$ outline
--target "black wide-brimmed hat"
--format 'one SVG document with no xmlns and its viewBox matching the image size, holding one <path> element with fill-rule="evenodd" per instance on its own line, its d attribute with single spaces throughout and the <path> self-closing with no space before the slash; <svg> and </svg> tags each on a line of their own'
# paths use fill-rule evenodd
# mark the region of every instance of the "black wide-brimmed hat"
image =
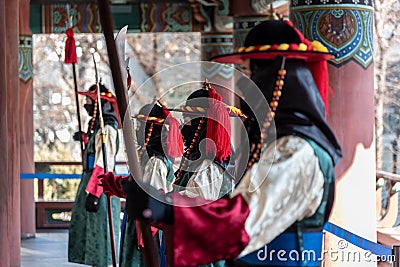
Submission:
<svg viewBox="0 0 400 267">
<path fill-rule="evenodd" d="M 100 83 L 98 84 L 94 84 L 86 91 L 78 91 L 77 93 L 78 95 L 82 95 L 91 98 L 96 104 L 98 101 L 98 88 L 100 88 L 100 98 L 103 106 L 106 103 L 103 101 L 107 101 L 111 103 L 113 110 L 113 112 L 115 112 L 118 123 L 118 128 L 121 129 L 122 125 L 120 120 L 120 116 L 116 97 L 104 84 Z"/>
<path fill-rule="evenodd" d="M 248 33 L 245 40 L 244 47 L 239 48 L 235 53 L 218 56 L 211 59 L 220 63 L 242 64 L 244 59 L 271 60 L 281 56 L 287 59 L 294 59 L 306 61 L 308 67 L 311 72 L 318 89 L 323 100 L 327 111 L 328 109 L 328 101 L 329 83 L 327 61 L 333 58 L 326 47 L 318 41 L 313 41 L 307 40 L 299 30 L 295 28 L 289 20 L 266 20 L 257 25 L 252 29 Z"/>
<path fill-rule="evenodd" d="M 266 20 L 255 26 L 247 35 L 243 47 L 238 48 L 235 53 L 218 56 L 212 59 L 217 62 L 224 63 L 242 64 L 245 59 L 250 59 L 251 78 L 264 94 L 271 97 L 271 110 L 266 117 L 267 125 L 271 125 L 270 120 L 275 120 L 277 137 L 297 133 L 313 140 L 323 147 L 331 156 L 335 164 L 339 161 L 342 155 L 340 146 L 325 119 L 328 113 L 329 77 L 327 61 L 333 58 L 326 47 L 319 42 L 307 40 L 299 30 L 294 27 L 290 21 L 276 20 Z M 260 139 L 266 141 L 266 134 Z M 318 89 L 320 98 L 315 94 Z M 272 82 L 276 76 L 276 83 Z M 253 153 L 258 156 L 260 152 Z M 252 160 L 257 160 L 253 155 Z M 287 75 L 287 81 L 283 80 Z M 264 130 L 270 126 L 264 126 Z"/>
<path fill-rule="evenodd" d="M 172 111 L 182 112 L 187 116 L 194 116 L 197 120 L 196 116 L 206 118 L 206 142 L 206 154 L 214 154 L 216 159 L 221 162 L 227 159 L 232 153 L 230 145 L 231 135 L 231 127 L 230 116 L 235 116 L 239 117 L 244 116 L 240 109 L 225 105 L 222 101 L 221 95 L 213 88 L 211 84 L 206 81 L 203 84 L 202 88 L 195 91 L 188 96 L 185 106 L 182 106 L 177 109 L 169 109 Z M 200 129 L 198 125 L 194 127 Z"/>
<path fill-rule="evenodd" d="M 140 121 L 150 125 L 151 130 L 148 137 L 150 139 L 153 129 L 152 124 L 161 126 L 168 125 L 167 135 L 166 139 L 167 151 L 168 155 L 174 158 L 181 157 L 183 153 L 183 143 L 181 134 L 179 128 L 179 123 L 166 108 L 166 107 L 157 102 L 158 103 L 152 104 L 148 104 L 142 107 L 139 112 L 134 118 L 138 119 Z"/>
<path fill-rule="evenodd" d="M 299 30 L 293 27 L 292 23 L 288 20 L 266 20 L 257 25 L 252 29 L 249 32 L 245 40 L 244 46 L 237 49 L 234 53 L 217 56 L 211 59 L 216 62 L 223 63 L 241 64 L 244 59 L 273 59 L 279 56 L 284 56 L 288 59 L 300 59 L 309 62 L 325 61 L 333 58 L 333 55 L 329 54 L 328 49 L 318 41 L 308 41 Z"/>
</svg>

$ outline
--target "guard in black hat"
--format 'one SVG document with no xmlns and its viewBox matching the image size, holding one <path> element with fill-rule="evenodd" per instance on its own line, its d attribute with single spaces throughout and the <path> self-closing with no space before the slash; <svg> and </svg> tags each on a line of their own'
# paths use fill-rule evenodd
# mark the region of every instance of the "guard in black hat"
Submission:
<svg viewBox="0 0 400 267">
<path fill-rule="evenodd" d="M 328 83 L 327 60 L 333 58 L 319 42 L 310 42 L 288 21 L 271 20 L 263 22 L 252 29 L 246 38 L 245 45 L 233 54 L 216 58 L 218 62 L 236 62 L 244 65 L 251 71 L 251 79 L 260 89 L 270 105 L 270 111 L 266 114 L 261 129 L 255 124 L 250 125 L 250 131 L 255 148 L 248 162 L 248 171 L 236 192 L 253 198 L 254 194 L 245 193 L 254 181 L 260 180 L 259 191 L 265 194 L 265 201 L 262 196 L 257 197 L 257 205 L 250 205 L 250 218 L 246 222 L 246 228 L 252 237 L 258 232 L 257 225 L 264 220 L 264 235 L 257 238 L 251 238 L 249 243 L 235 262 L 235 266 L 319 266 L 322 253 L 322 227 L 329 217 L 333 202 L 334 192 L 334 177 L 333 166 L 341 159 L 341 149 L 325 119 L 329 84 Z M 268 139 L 269 128 L 273 121 L 276 125 L 276 154 L 269 173 L 265 172 L 262 167 L 274 153 Z M 304 255 L 303 251 L 310 251 L 317 256 L 312 258 L 296 257 L 282 259 L 268 254 L 272 250 L 284 250 L 287 256 L 291 252 L 297 255 Z M 253 94 L 247 90 L 246 85 L 242 84 L 242 90 L 245 100 Z M 267 181 L 261 182 L 265 175 Z"/>
<path fill-rule="evenodd" d="M 186 122 L 181 129 L 186 149 L 181 161 L 180 167 L 176 173 L 175 191 L 190 197 L 201 197 L 208 200 L 215 200 L 230 192 L 234 185 L 235 168 L 234 164 L 231 160 L 232 151 L 231 146 L 231 137 L 230 109 L 222 102 L 222 98 L 209 83 L 204 82 L 202 89 L 197 90 L 189 95 L 185 106 L 181 106 L 179 111 L 183 112 Z"/>
<path fill-rule="evenodd" d="M 247 36 L 244 47 L 238 49 L 235 53 L 215 58 L 216 62 L 243 64 L 249 68 L 252 81 L 259 87 L 269 104 L 270 110 L 264 113 L 259 124 L 260 116 L 254 116 L 266 109 L 258 99 L 252 99 L 251 90 L 247 83 L 240 83 L 245 102 L 252 104 L 247 123 L 252 150 L 247 165 L 247 171 L 239 184 L 228 199 L 221 199 L 195 208 L 185 205 L 191 201 L 177 194 L 172 194 L 165 198 L 165 203 L 156 203 L 134 183 L 127 184 L 125 189 L 140 205 L 132 205 L 130 211 L 132 215 L 145 220 L 170 222 L 173 215 L 174 244 L 174 266 L 194 266 L 208 263 L 220 259 L 232 259 L 233 266 L 320 266 L 321 262 L 323 237 L 322 228 L 330 215 L 334 194 L 334 167 L 341 158 L 341 149 L 333 133 L 325 120 L 327 103 L 328 83 L 327 61 L 332 57 L 320 42 L 310 42 L 288 21 L 263 21 L 253 28 Z M 272 123 L 276 128 L 277 141 L 269 140 Z M 144 208 L 152 210 L 154 215 L 143 215 Z M 273 253 L 281 250 L 282 254 Z M 242 109 L 247 112 L 245 104 Z"/>
<path fill-rule="evenodd" d="M 147 183 L 162 192 L 169 193 L 173 188 L 172 186 L 175 179 L 174 172 L 172 165 L 175 159 L 181 157 L 183 152 L 183 143 L 179 128 L 179 123 L 165 107 L 159 103 L 144 105 L 139 111 L 135 118 L 138 125 L 136 133 L 137 137 L 139 158 L 143 171 L 143 182 Z M 144 244 L 141 232 L 137 227 L 139 225 L 134 218 L 125 212 L 123 222 L 121 228 L 121 239 L 120 266 L 144 266 L 144 257 L 142 251 Z M 109 196 L 117 196 L 125 199 L 126 196 L 122 190 L 122 183 L 129 178 L 126 176 L 116 176 L 111 172 L 100 177 L 101 184 L 104 189 L 104 193 Z M 157 228 L 152 227 L 152 233 L 155 241 L 159 244 L 163 239 Z M 159 255 L 161 260 L 165 261 L 165 257 L 164 252 L 165 248 L 162 244 L 159 248 Z"/>
<path fill-rule="evenodd" d="M 110 171 L 114 169 L 115 159 L 118 149 L 119 141 L 118 137 L 119 117 L 116 99 L 110 90 L 100 83 L 91 86 L 87 91 L 77 93 L 86 97 L 86 103 L 84 106 L 91 119 L 86 133 L 77 132 L 74 138 L 83 140 L 85 143 L 85 148 L 83 158 L 83 172 L 74 203 L 69 227 L 68 260 L 72 262 L 94 266 L 106 266 L 112 264 L 111 258 L 110 239 L 110 235 L 107 235 L 108 226 L 108 219 L 107 202 L 106 197 L 103 193 L 103 188 L 99 185 L 98 175 L 104 174 L 104 166 L 99 114 L 101 109 L 104 122 L 105 139 L 107 166 Z M 112 217 L 116 234 L 114 242 L 118 243 L 119 238 L 120 212 L 120 199 L 115 197 L 111 199 L 112 207 Z"/>
</svg>

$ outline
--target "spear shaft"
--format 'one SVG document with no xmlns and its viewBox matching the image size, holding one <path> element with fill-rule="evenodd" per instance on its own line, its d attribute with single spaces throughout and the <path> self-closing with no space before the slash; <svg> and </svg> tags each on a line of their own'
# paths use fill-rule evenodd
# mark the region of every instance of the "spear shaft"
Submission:
<svg viewBox="0 0 400 267">
<path fill-rule="evenodd" d="M 104 125 L 104 121 L 101 102 L 101 96 L 97 66 L 93 53 L 92 55 L 95 69 L 96 82 L 97 96 L 98 109 L 99 113 L 100 131 L 102 150 L 104 173 L 108 172 L 107 152 L 106 145 L 106 134 Z M 116 258 L 116 254 L 114 230 L 113 221 L 112 206 L 111 197 L 106 195 L 107 201 L 108 221 L 109 225 L 110 239 L 110 244 L 112 257 L 112 261 L 113 267 L 117 267 Z"/>
<path fill-rule="evenodd" d="M 109 224 L 110 238 L 110 244 L 111 248 L 112 258 L 113 267 L 117 267 L 116 260 L 116 254 L 114 230 L 113 220 L 112 207 L 111 197 L 110 196 L 106 196 L 107 200 L 108 220 Z M 99 85 L 97 85 L 98 91 L 98 99 L 100 114 L 99 121 L 100 119 L 100 127 L 101 135 L 102 149 L 103 161 L 104 173 L 108 172 L 107 152 L 106 145 L 106 133 L 104 127 L 104 120 L 102 115 L 101 106 L 100 90 Z"/>
<path fill-rule="evenodd" d="M 76 72 L 75 63 L 72 63 L 73 71 L 74 88 L 75 92 L 75 98 L 77 109 L 77 115 L 79 131 L 79 134 L 81 134 L 82 130 L 81 121 L 80 108 L 78 95 L 77 84 Z M 79 138 L 80 142 L 82 161 L 83 159 L 83 153 L 84 149 L 83 142 L 82 138 Z"/>
<path fill-rule="evenodd" d="M 128 107 L 128 97 L 122 80 L 122 76 L 116 47 L 113 34 L 113 23 L 110 5 L 108 0 L 98 0 L 100 18 L 105 38 L 114 85 L 119 111 L 123 125 L 123 133 L 126 149 L 128 161 L 128 165 L 131 173 L 140 181 L 142 180 L 142 172 L 141 170 L 134 140 L 135 140 L 131 118 L 130 111 Z M 147 267 L 158 267 L 158 258 L 154 242 L 152 236 L 149 224 L 139 220 L 143 236 L 144 246 L 145 262 Z"/>
<path fill-rule="evenodd" d="M 72 64 L 73 78 L 74 83 L 75 99 L 77 110 L 77 116 L 79 131 L 77 132 L 81 135 L 82 131 L 79 100 L 78 95 L 78 87 L 77 82 L 76 67 L 75 65 L 77 62 L 76 48 L 73 29 L 72 30 L 72 19 L 70 16 L 70 20 L 69 24 L 71 28 L 67 29 L 66 34 L 67 32 L 67 38 L 65 48 L 65 63 L 68 64 Z M 82 160 L 83 162 L 84 152 L 83 154 L 84 148 L 83 142 L 82 138 L 79 138 L 81 150 L 81 154 Z"/>
</svg>

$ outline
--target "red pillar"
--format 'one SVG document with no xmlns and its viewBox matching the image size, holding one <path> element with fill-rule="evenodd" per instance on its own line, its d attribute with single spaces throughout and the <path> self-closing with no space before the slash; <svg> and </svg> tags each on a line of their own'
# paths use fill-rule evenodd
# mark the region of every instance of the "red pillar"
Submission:
<svg viewBox="0 0 400 267">
<path fill-rule="evenodd" d="M 343 1 L 322 5 L 320 3 L 301 0 L 291 0 L 291 18 L 295 25 L 304 33 L 306 38 L 322 42 L 336 58 L 330 62 L 329 68 L 330 84 L 333 93 L 330 97 L 329 115 L 328 119 L 343 149 L 343 159 L 336 168 L 336 186 L 335 201 L 330 221 L 358 235 L 373 241 L 376 241 L 375 182 L 376 177 L 374 131 L 374 84 L 372 38 L 373 12 L 372 1 Z M 368 262 L 364 259 L 357 263 L 339 259 L 335 261 L 327 261 L 325 266 L 377 266 L 372 262 Z M 341 240 L 334 235 L 328 234 L 326 240 L 326 248 L 335 251 L 341 250 L 337 243 Z M 362 251 L 350 244 L 343 252 Z"/>
<path fill-rule="evenodd" d="M 196 15 L 205 21 L 201 30 L 201 60 L 208 62 L 206 63 L 202 65 L 202 74 L 203 78 L 207 78 L 211 82 L 222 86 L 220 87 L 214 86 L 217 91 L 222 97 L 223 101 L 228 104 L 232 104 L 233 99 L 233 95 L 230 90 L 232 88 L 232 78 L 233 72 L 231 68 L 215 63 L 209 63 L 208 61 L 215 56 L 223 54 L 232 53 L 233 49 L 232 27 L 230 22 L 232 17 L 229 16 L 229 5 L 228 1 L 221 1 L 219 6 L 208 7 L 201 4 L 199 5 L 203 11 Z"/>
<path fill-rule="evenodd" d="M 220 88 L 216 87 L 217 92 L 221 95 L 224 102 L 232 106 L 234 96 L 230 90 L 233 88 L 232 81 L 233 70 L 230 68 L 223 65 L 218 66 L 218 63 L 210 63 L 212 64 L 205 63 L 202 67 L 202 75 L 210 81 L 210 82 L 224 86 Z M 211 33 L 202 33 L 201 40 L 201 48 L 202 60 L 207 61 L 213 57 L 218 55 L 232 53 L 232 33 L 227 32 L 223 33 L 219 32 L 213 32 Z M 224 87 L 228 88 L 228 90 L 222 88 Z"/>
<path fill-rule="evenodd" d="M 19 41 L 19 1 L 7 1 L 6 8 L 6 36 L 7 42 L 6 49 L 7 53 L 6 57 L 7 63 L 7 108 L 8 148 L 8 165 L 9 197 L 9 220 L 10 224 L 8 233 L 10 241 L 10 266 L 20 266 L 20 208 L 20 147 L 19 142 L 20 138 L 19 121 L 20 110 L 19 99 L 18 49 Z"/>
<path fill-rule="evenodd" d="M 20 141 L 21 173 L 34 173 L 33 131 L 33 100 L 32 53 L 32 34 L 29 26 L 30 10 L 30 0 L 19 0 L 19 40 L 20 64 L 19 68 L 20 102 Z M 34 188 L 34 181 L 31 179 L 27 180 L 21 180 L 21 238 L 29 238 L 35 236 L 35 211 Z"/>
<path fill-rule="evenodd" d="M 0 232 L 2 241 L 0 247 L 0 266 L 20 266 L 20 180 L 19 121 L 19 96 L 18 63 L 18 13 L 19 1 L 12 1 L 0 0 L 0 15 L 2 22 L 0 28 L 0 35 L 2 39 L 0 43 L 0 58 L 1 62 L 0 73 L 1 77 L 0 100 L 0 111 L 1 117 L 0 124 L 0 168 L 2 172 L 0 179 Z"/>
<path fill-rule="evenodd" d="M 5 10 L 6 0 L 0 0 L 0 152 L 0 168 L 2 171 L 0 178 L 0 203 L 3 203 L 0 206 L 0 236 L 2 236 L 2 241 L 0 244 L 0 266 L 10 266 L 10 254 L 8 229 L 9 227 L 9 215 L 8 217 L 9 209 L 9 194 L 8 169 L 8 147 L 7 124 L 7 101 L 6 97 L 7 91 L 7 86 L 6 77 L 7 79 L 6 62 L 6 23 Z"/>
</svg>

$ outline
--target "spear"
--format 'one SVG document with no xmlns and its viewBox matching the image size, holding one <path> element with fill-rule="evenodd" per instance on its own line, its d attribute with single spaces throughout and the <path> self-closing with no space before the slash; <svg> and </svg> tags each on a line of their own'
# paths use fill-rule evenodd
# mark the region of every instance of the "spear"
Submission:
<svg viewBox="0 0 400 267">
<path fill-rule="evenodd" d="M 75 64 L 77 63 L 76 46 L 74 36 L 74 32 L 72 28 L 73 27 L 71 27 L 66 30 L 67 38 L 65 48 L 65 58 L 64 62 L 67 64 L 72 64 L 73 74 L 74 85 L 75 95 L 75 99 L 77 110 L 77 115 L 79 131 L 78 131 L 81 136 L 82 130 L 81 121 L 79 100 L 78 95 L 78 89 Z M 83 142 L 82 138 L 79 138 L 80 142 L 81 150 L 82 161 L 83 159 L 83 151 L 84 149 Z"/>
<path fill-rule="evenodd" d="M 135 144 L 135 137 L 132 124 L 130 111 L 128 107 L 127 94 L 122 79 L 121 71 L 119 63 L 118 55 L 113 35 L 113 23 L 110 5 L 108 0 L 98 0 L 99 11 L 101 23 L 104 33 L 113 81 L 118 104 L 119 112 L 121 119 L 124 114 L 126 119 L 122 120 L 123 126 L 123 134 L 125 143 L 129 169 L 132 174 L 139 180 L 142 180 L 142 173 Z M 146 266 L 149 267 L 158 267 L 158 258 L 154 242 L 152 236 L 149 223 L 139 221 L 143 236 L 143 240 L 145 244 L 144 250 Z"/>
<path fill-rule="evenodd" d="M 101 145 L 102 150 L 103 160 L 104 173 L 108 172 L 107 156 L 106 143 L 106 134 L 104 126 L 104 122 L 102 110 L 99 81 L 97 67 L 96 62 L 94 57 L 94 53 L 92 53 L 95 69 L 96 85 L 97 91 L 98 107 L 99 113 L 100 131 L 101 141 L 102 147 Z M 106 196 L 107 198 L 107 203 L 108 217 L 110 237 L 110 242 L 112 258 L 113 267 L 116 267 L 116 252 L 114 240 L 114 231 L 112 211 L 112 204 L 110 196 Z"/>
</svg>

